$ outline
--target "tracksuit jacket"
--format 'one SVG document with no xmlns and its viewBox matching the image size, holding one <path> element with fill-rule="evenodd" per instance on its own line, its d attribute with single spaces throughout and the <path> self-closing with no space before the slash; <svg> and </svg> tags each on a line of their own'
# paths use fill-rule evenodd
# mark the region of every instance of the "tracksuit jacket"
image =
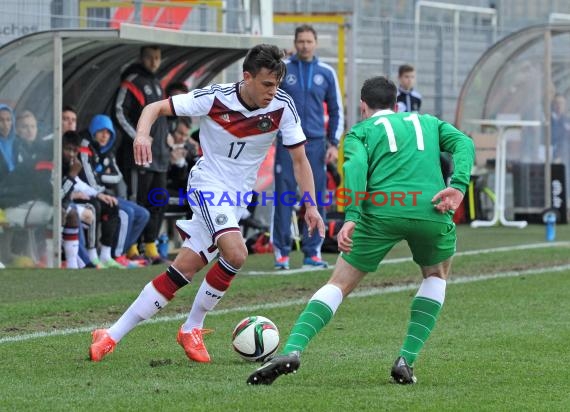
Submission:
<svg viewBox="0 0 570 412">
<path fill-rule="evenodd" d="M 164 99 L 163 92 L 158 78 L 139 63 L 135 63 L 127 68 L 121 77 L 121 84 L 115 104 L 115 116 L 123 132 L 121 145 L 121 153 L 122 167 L 135 168 L 132 145 L 136 134 L 136 125 L 145 105 Z M 168 125 L 166 117 L 160 116 L 153 125 L 150 134 L 153 138 L 152 147 L 153 162 L 144 169 L 156 172 L 167 172 L 169 165 L 170 149 L 167 143 Z"/>
<path fill-rule="evenodd" d="M 321 138 L 325 135 L 329 143 L 337 145 L 339 141 L 344 128 L 344 117 L 341 92 L 338 87 L 338 82 L 336 74 L 333 68 L 316 57 L 310 62 L 305 62 L 298 59 L 296 54 L 285 60 L 287 67 L 287 74 L 279 87 L 285 91 L 293 98 L 298 113 L 301 119 L 301 125 L 305 134 L 308 139 Z M 326 102 L 329 117 L 328 124 L 328 130 L 325 130 L 325 120 L 323 102 Z"/>
</svg>

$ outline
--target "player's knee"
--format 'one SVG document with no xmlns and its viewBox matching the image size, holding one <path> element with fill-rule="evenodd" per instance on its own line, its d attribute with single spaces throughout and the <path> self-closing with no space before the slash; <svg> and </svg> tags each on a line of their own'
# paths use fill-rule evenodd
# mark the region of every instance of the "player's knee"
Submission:
<svg viewBox="0 0 570 412">
<path fill-rule="evenodd" d="M 248 254 L 247 247 L 246 249 L 245 245 L 242 247 L 238 247 L 227 250 L 221 253 L 225 261 L 233 267 L 237 269 L 241 268 L 245 264 Z"/>
<path fill-rule="evenodd" d="M 425 274 L 423 274 L 423 278 L 426 279 L 427 279 L 430 277 L 436 277 L 445 280 L 447 280 L 447 274 L 442 273 L 438 272 L 434 272 Z"/>
<path fill-rule="evenodd" d="M 430 277 L 437 277 L 446 280 L 448 279 L 451 267 L 451 258 L 445 261 L 431 266 L 423 266 L 421 269 L 423 278 L 426 279 Z"/>
<path fill-rule="evenodd" d="M 207 263 L 201 256 L 189 248 L 182 248 L 177 256 L 171 266 L 175 268 L 179 272 L 188 280 L 191 280 L 195 274 L 204 267 Z"/>
</svg>

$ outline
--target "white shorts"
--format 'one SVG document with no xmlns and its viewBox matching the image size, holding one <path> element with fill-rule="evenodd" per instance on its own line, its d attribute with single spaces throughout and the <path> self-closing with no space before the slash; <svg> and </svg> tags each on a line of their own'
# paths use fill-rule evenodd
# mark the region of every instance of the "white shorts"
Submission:
<svg viewBox="0 0 570 412">
<path fill-rule="evenodd" d="M 216 190 L 208 190 L 208 194 L 215 193 L 212 201 L 202 201 L 201 190 L 195 190 L 189 196 L 189 202 L 193 213 L 192 220 L 177 220 L 176 225 L 179 232 L 183 240 L 182 247 L 189 248 L 201 256 L 205 263 L 212 261 L 218 255 L 217 242 L 221 235 L 232 232 L 241 232 L 239 226 L 239 220 L 243 213 L 243 207 L 225 203 L 217 204 L 215 199 L 221 199 L 223 192 Z"/>
</svg>

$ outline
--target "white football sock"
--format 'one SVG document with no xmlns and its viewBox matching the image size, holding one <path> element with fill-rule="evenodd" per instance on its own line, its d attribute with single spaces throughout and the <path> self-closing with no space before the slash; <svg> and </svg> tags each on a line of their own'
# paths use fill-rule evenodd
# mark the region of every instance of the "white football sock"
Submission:
<svg viewBox="0 0 570 412">
<path fill-rule="evenodd" d="M 182 330 L 185 334 L 194 328 L 202 328 L 203 326 L 204 320 L 208 312 L 212 310 L 219 302 L 225 293 L 225 291 L 219 291 L 208 284 L 206 280 L 203 280 L 194 300 L 193 304 L 186 321 L 182 326 Z"/>
<path fill-rule="evenodd" d="M 66 267 L 70 269 L 79 269 L 78 262 L 78 256 L 79 242 L 76 238 L 75 240 L 67 240 L 63 241 L 63 245 L 65 253 L 66 259 Z"/>
<path fill-rule="evenodd" d="M 148 319 L 154 315 L 160 310 L 167 305 L 169 301 L 161 294 L 157 291 L 151 281 L 144 288 L 139 295 L 131 305 L 117 321 L 108 329 L 108 333 L 115 342 L 119 341 L 131 330 L 139 323 L 144 320 Z"/>
</svg>

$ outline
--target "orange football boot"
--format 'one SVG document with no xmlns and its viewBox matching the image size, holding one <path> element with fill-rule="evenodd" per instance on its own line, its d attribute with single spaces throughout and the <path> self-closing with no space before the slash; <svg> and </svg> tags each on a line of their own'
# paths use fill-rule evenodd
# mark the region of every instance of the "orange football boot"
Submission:
<svg viewBox="0 0 570 412">
<path fill-rule="evenodd" d="M 177 341 L 183 348 L 188 358 L 196 362 L 207 363 L 212 362 L 204 343 L 203 338 L 203 334 L 207 334 L 214 331 L 210 329 L 193 328 L 190 332 L 183 333 L 182 326 L 179 330 L 177 337 Z"/>
<path fill-rule="evenodd" d="M 92 343 L 89 351 L 90 355 L 90 359 L 95 362 L 101 361 L 107 354 L 112 353 L 116 345 L 116 343 L 109 335 L 106 329 L 97 329 L 92 332 Z"/>
</svg>

